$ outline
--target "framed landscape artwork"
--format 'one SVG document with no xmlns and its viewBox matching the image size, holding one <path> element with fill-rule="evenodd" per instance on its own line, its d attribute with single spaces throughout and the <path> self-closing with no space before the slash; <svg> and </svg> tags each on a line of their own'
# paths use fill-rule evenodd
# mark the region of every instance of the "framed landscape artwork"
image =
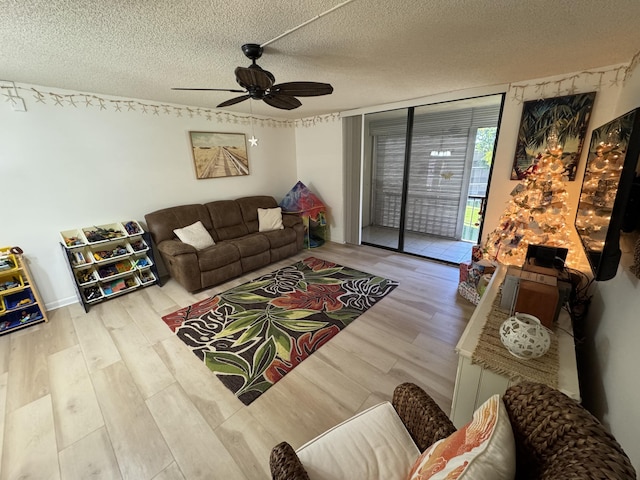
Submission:
<svg viewBox="0 0 640 480">
<path fill-rule="evenodd" d="M 249 168 L 245 135 L 238 133 L 222 133 L 189 131 L 195 170 L 197 179 L 203 179 L 233 176 L 243 176 L 249 174 Z"/>
<path fill-rule="evenodd" d="M 565 167 L 564 173 L 570 181 L 574 181 L 596 92 L 585 93 L 524 102 L 514 161 L 511 174 L 511 180 L 521 180 L 527 176 L 532 168 L 545 152 L 560 156 Z"/>
</svg>

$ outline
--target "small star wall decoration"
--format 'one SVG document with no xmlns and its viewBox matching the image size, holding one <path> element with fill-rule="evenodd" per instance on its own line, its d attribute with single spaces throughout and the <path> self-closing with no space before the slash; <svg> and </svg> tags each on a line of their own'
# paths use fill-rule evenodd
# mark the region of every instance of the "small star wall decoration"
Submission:
<svg viewBox="0 0 640 480">
<path fill-rule="evenodd" d="M 256 147 L 258 144 L 258 140 L 253 134 L 252 137 L 248 139 L 248 140 L 252 147 Z"/>
<path fill-rule="evenodd" d="M 39 92 L 34 89 L 32 89 L 35 93 L 34 98 L 35 96 L 36 102 L 37 103 L 41 103 L 46 104 L 44 95 L 40 92 Z"/>
</svg>

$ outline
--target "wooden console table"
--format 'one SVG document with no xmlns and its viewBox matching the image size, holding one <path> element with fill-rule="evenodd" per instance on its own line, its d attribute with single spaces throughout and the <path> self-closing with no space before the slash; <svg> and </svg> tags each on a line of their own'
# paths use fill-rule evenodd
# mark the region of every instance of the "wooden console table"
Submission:
<svg viewBox="0 0 640 480">
<path fill-rule="evenodd" d="M 472 356 L 475 349 L 490 310 L 506 274 L 507 267 L 501 265 L 494 274 L 486 290 L 468 323 L 456 347 L 459 359 L 450 418 L 458 429 L 472 419 L 473 412 L 493 394 L 502 394 L 513 382 L 508 376 L 502 375 L 476 364 L 472 363 Z M 572 330 L 571 320 L 568 313 L 562 308 L 558 319 L 556 333 L 558 340 L 559 369 L 558 374 L 558 389 L 577 401 L 581 400 L 579 387 L 574 340 L 571 334 Z"/>
</svg>

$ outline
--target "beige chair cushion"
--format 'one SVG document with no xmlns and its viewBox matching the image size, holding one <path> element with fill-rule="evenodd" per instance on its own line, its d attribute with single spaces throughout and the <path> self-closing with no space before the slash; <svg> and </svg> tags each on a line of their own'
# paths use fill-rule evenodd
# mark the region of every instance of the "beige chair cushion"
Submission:
<svg viewBox="0 0 640 480">
<path fill-rule="evenodd" d="M 368 409 L 352 417 L 322 434 L 299 448 L 296 452 L 311 480 L 363 479 L 372 480 L 406 480 L 412 465 L 420 453 L 390 402 L 384 402 Z"/>
<path fill-rule="evenodd" d="M 198 250 L 201 250 L 214 245 L 215 243 L 211 236 L 204 226 L 201 221 L 198 221 L 193 224 L 180 229 L 174 229 L 174 232 L 181 241 L 192 246 Z"/>
</svg>

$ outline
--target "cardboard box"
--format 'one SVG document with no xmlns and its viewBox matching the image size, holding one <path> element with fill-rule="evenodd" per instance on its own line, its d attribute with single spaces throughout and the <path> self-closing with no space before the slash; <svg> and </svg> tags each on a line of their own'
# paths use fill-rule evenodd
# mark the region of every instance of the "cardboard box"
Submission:
<svg viewBox="0 0 640 480">
<path fill-rule="evenodd" d="M 525 313 L 537 317 L 544 326 L 551 329 L 556 316 L 557 307 L 559 302 L 559 292 L 557 286 L 530 280 L 521 280 L 519 286 L 514 308 L 514 313 Z"/>
<path fill-rule="evenodd" d="M 516 267 L 510 266 L 507 271 L 507 276 L 517 277 L 518 279 L 525 280 L 533 281 L 544 284 L 553 286 L 557 286 L 557 277 L 553 275 L 549 275 L 542 273 L 527 270 Z"/>
<path fill-rule="evenodd" d="M 559 272 L 557 269 L 550 267 L 544 267 L 532 264 L 525 263 L 522 268 L 525 271 L 527 271 L 545 275 L 554 277 L 558 277 Z"/>
<path fill-rule="evenodd" d="M 507 310 L 512 314 L 517 313 L 526 313 L 536 316 L 546 328 L 551 328 L 559 312 L 559 300 L 558 281 L 556 277 L 533 271 L 524 270 L 518 267 L 512 266 L 508 268 L 502 289 L 501 307 Z"/>
</svg>

